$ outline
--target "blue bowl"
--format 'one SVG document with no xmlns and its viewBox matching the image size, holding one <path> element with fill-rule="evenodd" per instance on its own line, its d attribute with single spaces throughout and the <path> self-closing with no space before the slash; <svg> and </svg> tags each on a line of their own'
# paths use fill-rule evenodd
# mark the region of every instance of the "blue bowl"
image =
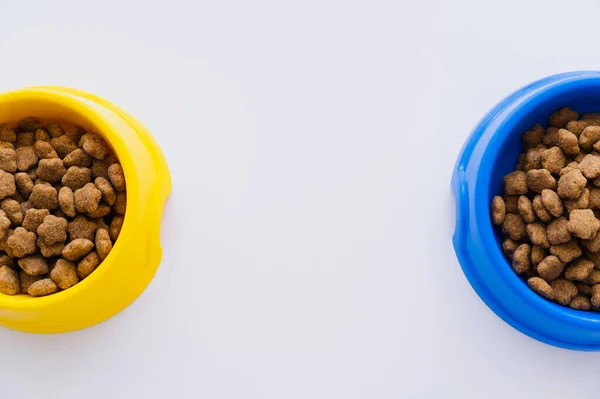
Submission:
<svg viewBox="0 0 600 399">
<path fill-rule="evenodd" d="M 541 79 L 516 91 L 493 108 L 477 125 L 461 150 L 452 178 L 452 186 L 456 202 L 456 224 L 453 240 L 455 251 L 464 273 L 474 289 L 484 302 L 502 319 L 521 332 L 542 342 L 564 348 L 588 351 L 600 351 L 600 313 L 580 311 L 558 305 L 542 298 L 529 289 L 525 281 L 515 274 L 501 249 L 502 237 L 492 226 L 490 216 L 490 206 L 493 196 L 503 193 L 502 177 L 513 170 L 522 151 L 521 135 L 533 125 L 539 123 L 547 127 L 547 117 L 558 108 L 568 106 L 580 112 L 600 112 L 600 71 L 581 71 L 560 74 Z"/>
</svg>

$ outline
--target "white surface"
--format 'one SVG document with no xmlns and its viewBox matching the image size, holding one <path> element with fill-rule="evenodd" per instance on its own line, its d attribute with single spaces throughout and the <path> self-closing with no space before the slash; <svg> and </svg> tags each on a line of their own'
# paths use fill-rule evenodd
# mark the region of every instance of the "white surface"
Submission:
<svg viewBox="0 0 600 399">
<path fill-rule="evenodd" d="M 470 129 L 487 110 L 511 91 L 539 77 L 567 70 L 599 68 L 597 4 L 592 1 L 569 5 L 563 2 L 399 1 L 176 1 L 160 2 L 102 1 L 94 8 L 81 1 L 24 2 L 0 1 L 0 90 L 39 84 L 67 85 L 94 92 L 129 110 L 147 125 L 163 148 L 173 175 L 174 189 L 163 218 L 163 263 L 147 291 L 127 310 L 103 324 L 73 334 L 37 336 L 0 329 L 0 388 L 2 398 L 345 398 L 532 398 L 593 397 L 600 353 L 579 353 L 548 347 L 518 333 L 495 316 L 473 292 L 459 268 L 451 246 L 454 212 L 449 183 L 454 160 Z"/>
</svg>

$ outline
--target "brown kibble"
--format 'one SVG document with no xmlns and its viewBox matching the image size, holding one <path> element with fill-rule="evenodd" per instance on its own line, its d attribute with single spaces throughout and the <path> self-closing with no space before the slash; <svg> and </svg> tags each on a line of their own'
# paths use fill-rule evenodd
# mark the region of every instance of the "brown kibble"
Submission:
<svg viewBox="0 0 600 399">
<path fill-rule="evenodd" d="M 589 296 L 592 294 L 592 286 L 588 284 L 581 282 L 576 282 L 575 285 L 577 287 L 578 291 L 579 294 Z"/>
<path fill-rule="evenodd" d="M 124 191 L 126 186 L 125 184 L 125 180 L 122 168 L 120 164 L 114 162 L 108 169 L 109 178 L 113 186 L 116 191 L 120 192 Z"/>
<path fill-rule="evenodd" d="M 20 289 L 20 284 L 17 272 L 9 267 L 7 266 L 0 266 L 0 292 L 1 292 L 7 295 L 14 295 L 19 293 Z"/>
<path fill-rule="evenodd" d="M 600 228 L 600 221 L 595 216 L 592 210 L 588 209 L 583 210 L 573 210 L 569 215 L 568 228 L 572 235 L 584 239 L 592 239 Z"/>
<path fill-rule="evenodd" d="M 100 258 L 96 252 L 91 252 L 83 258 L 77 265 L 77 272 L 79 279 L 83 279 L 90 275 L 97 267 L 100 263 Z"/>
<path fill-rule="evenodd" d="M 589 127 L 589 123 L 585 121 L 581 120 L 572 120 L 574 121 L 569 121 L 566 126 L 566 129 L 570 131 L 574 134 L 579 137 L 579 136 L 588 125 Z"/>
<path fill-rule="evenodd" d="M 518 211 L 518 200 L 519 196 L 511 196 L 505 195 L 504 198 L 507 213 L 517 213 Z"/>
<path fill-rule="evenodd" d="M 45 217 L 50 214 L 48 209 L 37 209 L 33 208 L 26 211 L 25 216 L 21 225 L 28 231 L 37 233 L 37 229 L 43 222 Z"/>
<path fill-rule="evenodd" d="M 567 173 L 561 176 L 558 182 L 558 186 L 557 193 L 561 198 L 572 199 L 577 199 L 581 194 L 587 182 L 587 180 L 583 175 L 580 170 L 572 170 Z"/>
<path fill-rule="evenodd" d="M 126 210 L 126 193 L 125 191 L 117 194 L 117 198 L 113 207 L 116 213 L 120 215 L 124 215 Z"/>
<path fill-rule="evenodd" d="M 573 200 L 566 199 L 562 201 L 565 208 L 570 212 L 575 209 L 584 209 L 588 208 L 589 204 L 590 196 L 590 192 L 588 188 L 584 188 L 581 194 L 577 199 Z"/>
<path fill-rule="evenodd" d="M 508 258 L 512 259 L 512 257 L 514 253 L 520 244 L 520 242 L 516 241 L 513 240 L 509 238 L 505 238 L 503 242 L 502 247 L 504 253 Z"/>
<path fill-rule="evenodd" d="M 568 263 L 582 255 L 582 251 L 578 244 L 576 240 L 572 239 L 566 243 L 561 244 L 557 245 L 552 245 L 550 248 L 550 253 L 556 256 L 563 262 Z"/>
<path fill-rule="evenodd" d="M 589 179 L 592 179 L 600 176 L 600 157 L 591 154 L 587 154 L 579 164 L 579 168 L 584 176 Z"/>
<path fill-rule="evenodd" d="M 600 189 L 598 188 L 590 188 L 589 191 L 590 191 L 590 195 L 588 207 L 590 209 L 600 209 Z"/>
<path fill-rule="evenodd" d="M 14 199 L 6 198 L 0 202 L 0 208 L 3 210 L 13 226 L 21 225 L 23 218 L 23 214 L 21 210 L 20 204 Z"/>
<path fill-rule="evenodd" d="M 59 259 L 56 263 L 54 269 L 50 272 L 50 276 L 52 280 L 57 284 L 59 288 L 63 289 L 67 289 L 75 284 L 79 281 L 77 274 L 76 267 L 73 263 L 63 259 Z"/>
<path fill-rule="evenodd" d="M 548 170 L 544 169 L 534 169 L 530 170 L 526 173 L 527 185 L 531 190 L 537 193 L 541 193 L 545 189 L 556 189 L 556 179 L 552 176 Z"/>
<path fill-rule="evenodd" d="M 57 153 L 61 159 L 65 157 L 70 153 L 76 149 L 77 149 L 77 145 L 66 135 L 61 136 L 56 138 L 51 139 L 50 143 Z"/>
<path fill-rule="evenodd" d="M 594 263 L 584 257 L 581 257 L 573 261 L 568 264 L 565 269 L 565 278 L 569 280 L 582 281 L 586 279 L 594 268 Z"/>
<path fill-rule="evenodd" d="M 560 129 L 558 132 L 558 145 L 561 149 L 562 153 L 568 156 L 575 156 L 580 153 L 579 141 L 577 136 L 571 132 L 565 129 Z"/>
<path fill-rule="evenodd" d="M 12 128 L 8 127 L 5 123 L 1 123 L 3 124 L 0 124 L 0 141 L 4 142 L 15 143 L 16 139 L 16 134 Z"/>
<path fill-rule="evenodd" d="M 568 305 L 571 301 L 578 293 L 576 286 L 572 282 L 565 279 L 556 279 L 549 283 L 553 291 L 554 295 L 554 300 L 558 303 L 564 306 Z"/>
<path fill-rule="evenodd" d="M 592 150 L 594 144 L 600 140 L 600 126 L 587 126 L 583 131 L 579 137 L 579 144 L 582 150 L 588 151 L 588 152 Z"/>
<path fill-rule="evenodd" d="M 502 231 L 512 239 L 516 241 L 520 240 L 527 235 L 526 228 L 525 224 L 519 215 L 513 214 L 507 214 L 504 222 L 502 226 Z"/>
<path fill-rule="evenodd" d="M 526 172 L 533 169 L 542 169 L 542 154 L 545 150 L 545 148 L 535 148 L 527 151 L 524 162 L 523 166 L 523 170 Z"/>
<path fill-rule="evenodd" d="M 572 309 L 581 310 L 591 310 L 592 307 L 591 304 L 590 298 L 587 297 L 582 295 L 578 295 L 573 298 L 569 304 L 569 305 Z"/>
<path fill-rule="evenodd" d="M 0 239 L 3 239 L 7 237 L 8 232 L 11 225 L 11 221 L 10 220 L 4 211 L 0 210 Z"/>
<path fill-rule="evenodd" d="M 63 250 L 62 254 L 64 258 L 70 261 L 74 261 L 79 259 L 88 254 L 94 246 L 94 243 L 87 239 L 82 238 L 71 241 L 67 244 Z"/>
<path fill-rule="evenodd" d="M 16 194 L 16 189 L 15 180 L 14 176 L 10 173 L 0 170 L 0 199 L 7 197 L 12 196 Z"/>
<path fill-rule="evenodd" d="M 91 170 L 88 168 L 84 168 L 73 166 L 68 169 L 66 173 L 62 179 L 62 184 L 69 187 L 74 191 L 83 187 L 87 184 L 91 182 Z"/>
<path fill-rule="evenodd" d="M 33 132 L 21 132 L 16 135 L 16 137 L 15 148 L 30 147 L 34 145 L 35 141 L 35 137 Z"/>
<path fill-rule="evenodd" d="M 542 126 L 537 124 L 533 126 L 527 131 L 523 134 L 522 139 L 525 149 L 533 148 L 540 144 L 542 140 L 544 134 L 544 130 Z"/>
<path fill-rule="evenodd" d="M 1 147 L 0 150 L 0 169 L 9 172 L 14 173 L 17 169 L 16 153 L 14 149 Z"/>
<path fill-rule="evenodd" d="M 37 232 L 42 239 L 45 243 L 50 245 L 63 242 L 67 239 L 66 232 L 68 225 L 68 223 L 66 219 L 52 215 L 47 215 L 44 219 L 41 225 L 38 227 Z"/>
<path fill-rule="evenodd" d="M 21 171 L 26 171 L 35 166 L 38 162 L 38 158 L 33 147 L 31 146 L 24 147 L 20 147 L 15 150 L 16 161 L 18 170 Z"/>
<path fill-rule="evenodd" d="M 101 191 L 102 195 L 102 200 L 110 206 L 114 204 L 116 200 L 116 194 L 110 182 L 106 179 L 102 177 L 97 177 L 94 182 L 95 186 Z M 506 213 L 506 208 L 505 203 L 503 198 L 499 196 L 495 196 L 492 202 L 492 214 L 494 222 L 493 223 L 497 225 L 502 223 L 503 220 Z M 501 216 L 501 220 L 497 219 Z M 504 215 L 500 214 L 504 213 Z"/>
<path fill-rule="evenodd" d="M 38 177 L 44 180 L 53 184 L 58 182 L 62 179 L 64 180 L 63 176 L 66 176 L 67 171 L 64 165 L 62 160 L 58 158 L 51 158 L 49 159 L 44 159 L 40 160 L 38 165 L 37 172 Z"/>
<path fill-rule="evenodd" d="M 549 248 L 550 246 L 547 235 L 545 226 L 541 222 L 537 222 L 526 225 L 526 229 L 527 233 L 532 243 L 543 248 Z"/>
<path fill-rule="evenodd" d="M 84 187 L 79 189 L 74 192 L 74 199 L 76 208 L 78 212 L 85 213 L 94 211 L 97 208 L 101 198 L 101 192 L 97 189 L 93 183 L 87 183 Z"/>
<path fill-rule="evenodd" d="M 544 206 L 542 202 L 542 200 L 541 195 L 538 195 L 533 199 L 532 204 L 533 208 L 537 216 L 542 222 L 549 223 L 553 218 L 552 216 Z"/>
<path fill-rule="evenodd" d="M 33 182 L 27 173 L 20 172 L 20 173 L 15 174 L 14 178 L 15 180 L 16 187 L 21 195 L 25 198 L 29 198 L 34 186 Z"/>
<path fill-rule="evenodd" d="M 37 240 L 37 245 L 39 248 L 42 256 L 46 257 L 61 256 L 64 248 L 65 244 L 61 242 L 53 244 L 46 244 L 44 240 L 39 236 Z"/>
<path fill-rule="evenodd" d="M 559 129 L 554 127 L 550 127 L 546 130 L 546 134 L 543 136 L 542 141 L 543 144 L 549 147 L 556 146 L 558 145 L 558 131 Z"/>
<path fill-rule="evenodd" d="M 548 251 L 546 249 L 533 245 L 531 249 L 531 264 L 536 267 L 544 259 L 549 255 Z M 112 228 L 112 224 L 111 222 L 111 226 Z M 117 239 L 113 240 L 114 241 Z"/>
<path fill-rule="evenodd" d="M 600 270 L 594 269 L 590 274 L 583 282 L 587 284 L 592 285 L 599 284 L 600 282 Z"/>
<path fill-rule="evenodd" d="M 40 122 L 40 121 L 33 117 L 28 117 L 19 122 L 18 127 L 20 132 L 34 132 L 38 129 L 44 128 L 43 127 L 43 126 Z"/>
<path fill-rule="evenodd" d="M 64 158 L 64 165 L 67 167 L 75 166 L 88 168 L 92 167 L 93 159 L 91 156 L 81 149 L 77 148 L 66 156 Z"/>
<path fill-rule="evenodd" d="M 13 259 L 9 257 L 10 256 L 3 254 L 5 255 L 0 255 L 0 266 L 7 266 L 13 269 L 16 269 L 17 267 Z"/>
<path fill-rule="evenodd" d="M 50 121 L 46 126 L 46 131 L 48 132 L 51 137 L 56 138 L 62 136 L 64 133 L 64 131 L 59 123 L 55 121 Z"/>
<path fill-rule="evenodd" d="M 559 176 L 562 176 L 569 172 L 573 170 L 579 170 L 579 164 L 576 162 L 571 162 L 568 164 L 563 168 L 561 170 L 559 173 Z"/>
<path fill-rule="evenodd" d="M 549 300 L 553 300 L 554 296 L 553 291 L 551 287 L 547 282 L 542 279 L 538 277 L 532 277 L 527 280 L 528 286 L 535 292 L 542 297 Z"/>
<path fill-rule="evenodd" d="M 97 219 L 93 219 L 93 220 L 96 224 L 99 230 L 100 229 L 104 229 L 108 231 L 109 229 L 109 225 L 105 222 L 103 218 L 99 218 Z"/>
<path fill-rule="evenodd" d="M 595 308 L 599 308 L 600 306 L 600 284 L 596 284 L 592 286 L 592 291 L 591 302 L 593 307 Z"/>
<path fill-rule="evenodd" d="M 111 207 L 106 204 L 100 202 L 95 210 L 87 213 L 87 217 L 94 219 L 101 218 L 107 215 L 111 212 Z"/>
<path fill-rule="evenodd" d="M 32 283 L 27 292 L 30 295 L 36 297 L 52 294 L 58 291 L 57 285 L 49 278 L 46 278 Z"/>
<path fill-rule="evenodd" d="M 561 128 L 566 126 L 569 121 L 578 120 L 578 112 L 568 107 L 563 107 L 550 115 L 548 120 L 550 125 L 554 127 Z"/>
<path fill-rule="evenodd" d="M 29 200 L 34 207 L 38 209 L 45 209 L 54 210 L 58 208 L 58 197 L 57 190 L 50 185 L 44 184 L 36 184 L 33 188 Z"/>
<path fill-rule="evenodd" d="M 554 217 L 558 217 L 562 215 L 563 211 L 563 205 L 561 200 L 556 192 L 548 189 L 544 189 L 541 193 L 542 202 L 544 206 Z"/>
<path fill-rule="evenodd" d="M 110 224 L 109 234 L 112 241 L 112 243 L 116 241 L 119 235 L 124 221 L 124 217 L 122 216 L 115 216 L 112 220 Z M 533 251 L 532 253 L 532 262 L 533 260 Z"/>
<path fill-rule="evenodd" d="M 518 200 L 518 211 L 520 215 L 525 223 L 533 223 L 537 218 L 531 201 L 528 197 L 524 196 L 520 196 Z"/>
<path fill-rule="evenodd" d="M 77 212 L 75 206 L 74 198 L 74 194 L 72 190 L 68 186 L 63 186 L 59 191 L 58 195 L 58 199 L 60 207 L 66 216 L 73 217 L 75 216 Z"/>
<path fill-rule="evenodd" d="M 512 263 L 513 270 L 518 274 L 526 273 L 530 269 L 531 263 L 530 258 L 531 252 L 531 248 L 529 244 L 524 243 L 519 246 L 513 254 Z M 100 228 L 99 232 L 103 230 Z"/>
<path fill-rule="evenodd" d="M 97 229 L 97 225 L 93 222 L 89 220 L 83 215 L 77 215 L 73 221 L 69 223 L 67 228 L 69 235 L 70 240 L 74 240 L 80 238 L 85 238 L 91 241 L 95 241 L 95 234 Z"/>
<path fill-rule="evenodd" d="M 97 252 L 101 260 L 104 260 L 112 248 L 112 243 L 109 234 L 107 230 L 100 227 L 96 232 L 95 243 Z M 513 260 L 518 251 L 521 246 L 515 251 L 515 255 L 513 255 Z M 528 263 L 529 261 L 529 251 L 527 254 Z"/>
<path fill-rule="evenodd" d="M 537 269 L 539 276 L 543 279 L 547 281 L 551 281 L 559 277 L 562 273 L 565 267 L 565 263 L 562 262 L 557 256 L 553 255 L 549 255 L 543 260 L 538 264 Z"/>
<path fill-rule="evenodd" d="M 41 141 L 42 142 L 49 142 L 51 137 L 50 136 L 46 131 L 42 129 L 37 129 L 34 135 L 34 138 L 36 143 Z"/>
<path fill-rule="evenodd" d="M 42 257 L 38 255 L 29 255 L 31 256 L 26 256 L 18 260 L 18 264 L 20 268 L 28 274 L 32 276 L 37 276 L 47 274 L 49 271 L 47 261 Z"/>
<path fill-rule="evenodd" d="M 42 279 L 44 277 L 38 276 L 32 276 L 28 274 L 24 271 L 23 270 L 19 270 L 18 275 L 19 273 L 20 287 L 20 293 L 22 294 L 26 294 L 29 288 L 33 283 Z"/>
<path fill-rule="evenodd" d="M 22 227 L 18 227 L 14 230 L 13 234 L 8 237 L 6 244 L 6 250 L 9 256 L 13 257 L 22 257 L 26 255 L 33 254 L 36 250 L 36 241 L 37 237 L 35 233 L 29 232 Z"/>
<path fill-rule="evenodd" d="M 528 190 L 527 181 L 527 173 L 520 171 L 514 171 L 504 177 L 503 179 L 505 190 L 506 195 L 521 195 L 526 194 Z M 108 167 L 107 169 L 107 178 L 108 176 Z"/>
<path fill-rule="evenodd" d="M 108 153 L 108 149 L 105 142 L 99 135 L 92 133 L 86 133 L 81 137 L 80 146 L 87 153 L 96 159 L 103 160 Z"/>
<path fill-rule="evenodd" d="M 58 158 L 58 155 L 54 149 L 50 144 L 49 142 L 45 141 L 36 141 L 34 148 L 35 152 L 39 159 L 47 159 Z"/>
<path fill-rule="evenodd" d="M 542 151 L 541 158 L 541 166 L 549 171 L 553 174 L 557 174 L 565 167 L 566 159 L 559 147 L 554 147 Z"/>
<path fill-rule="evenodd" d="M 113 163 L 117 162 L 116 156 L 109 154 L 102 160 L 94 159 L 91 169 L 93 178 L 99 177 L 103 177 L 109 180 L 108 173 L 108 169 Z"/>
</svg>

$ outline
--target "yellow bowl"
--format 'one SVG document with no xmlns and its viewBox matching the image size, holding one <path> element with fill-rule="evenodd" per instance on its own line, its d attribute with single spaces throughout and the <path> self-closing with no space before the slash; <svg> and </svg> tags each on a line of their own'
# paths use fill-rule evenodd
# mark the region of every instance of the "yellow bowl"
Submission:
<svg viewBox="0 0 600 399">
<path fill-rule="evenodd" d="M 0 121 L 15 122 L 28 116 L 70 122 L 101 135 L 111 144 L 122 165 L 127 185 L 127 208 L 121 233 L 109 255 L 91 275 L 73 287 L 53 295 L 35 298 L 24 295 L 11 296 L 0 294 L 0 325 L 17 330 L 34 333 L 60 333 L 84 328 L 108 319 L 125 308 L 139 296 L 150 282 L 159 265 L 162 252 L 159 239 L 160 222 L 163 206 L 171 188 L 170 174 L 164 157 L 159 147 L 145 127 L 130 115 L 112 104 L 100 98 L 81 91 L 62 87 L 33 87 L 0 94 Z"/>
</svg>

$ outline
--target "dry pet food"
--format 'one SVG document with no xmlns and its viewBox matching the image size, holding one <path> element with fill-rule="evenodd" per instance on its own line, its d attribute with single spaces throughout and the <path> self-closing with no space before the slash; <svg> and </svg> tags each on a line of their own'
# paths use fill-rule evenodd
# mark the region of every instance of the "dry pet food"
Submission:
<svg viewBox="0 0 600 399">
<path fill-rule="evenodd" d="M 108 255 L 120 233 L 126 208 L 126 185 L 122 168 L 109 146 L 99 134 L 82 132 L 81 128 L 66 129 L 56 121 L 44 123 L 30 116 L 15 125 L 0 122 L 0 293 L 8 295 L 25 294 L 36 297 L 52 294 L 71 287 L 90 275 Z M 526 244 L 522 241 L 526 236 L 526 226 L 520 217 L 506 226 L 513 231 L 516 246 Z M 590 226 L 578 226 L 578 234 L 586 236 L 590 241 L 585 248 L 600 247 L 589 234 Z M 586 174 L 600 176 L 595 160 L 586 160 Z M 557 171 L 560 161 L 556 154 L 550 153 L 545 158 L 545 162 Z M 572 270 L 583 285 L 590 277 L 580 278 L 588 264 L 581 264 Z M 546 192 L 544 199 L 549 205 L 553 200 L 552 214 L 558 213 L 556 199 Z M 518 189 L 527 192 L 526 177 L 523 171 L 523 186 Z M 505 221 L 507 209 L 495 222 Z M 506 206 L 503 198 L 496 206 Z M 583 215 L 583 223 L 590 217 Z M 543 234 L 537 227 L 536 234 Z"/>
<path fill-rule="evenodd" d="M 522 135 L 524 151 L 519 158 L 515 170 L 503 177 L 503 195 L 493 197 L 491 204 L 491 222 L 496 225 L 503 236 L 502 250 L 514 271 L 525 279 L 529 288 L 543 298 L 574 309 L 586 311 L 600 311 L 600 119 L 585 114 L 580 117 L 577 111 L 564 107 L 549 116 L 547 130 L 537 124 Z M 115 231 L 119 231 L 123 219 L 116 206 L 124 186 L 120 164 L 108 166 L 105 179 L 95 184 L 106 204 L 115 197 L 113 208 L 116 214 L 111 221 L 108 239 L 114 241 Z M 11 173 L 30 163 L 31 154 L 22 150 L 14 159 L 10 148 L 0 148 L 0 171 Z M 9 229 L 18 226 L 17 204 L 9 199 L 5 205 L 0 201 L 0 206 L 10 223 L 9 227 L 0 213 L 0 228 Z M 21 173 L 15 173 L 16 187 L 23 187 L 23 196 L 32 195 L 29 182 Z M 13 183 L 7 180 L 3 189 L 3 177 L 0 173 L 0 195 L 11 192 Z M 6 275 L 8 290 L 16 290 L 9 282 L 15 280 L 14 275 Z M 103 244 L 99 247 L 98 236 L 95 236 L 98 255 L 102 252 Z M 16 228 L 10 237 L 24 234 Z M 37 156 L 42 158 L 47 152 L 40 149 Z M 34 222 L 33 215 L 22 224 Z M 19 141 L 17 136 L 16 144 L 19 150 Z M 19 247 L 14 250 L 27 251 Z M 111 193 L 106 183 L 110 183 Z"/>
</svg>

